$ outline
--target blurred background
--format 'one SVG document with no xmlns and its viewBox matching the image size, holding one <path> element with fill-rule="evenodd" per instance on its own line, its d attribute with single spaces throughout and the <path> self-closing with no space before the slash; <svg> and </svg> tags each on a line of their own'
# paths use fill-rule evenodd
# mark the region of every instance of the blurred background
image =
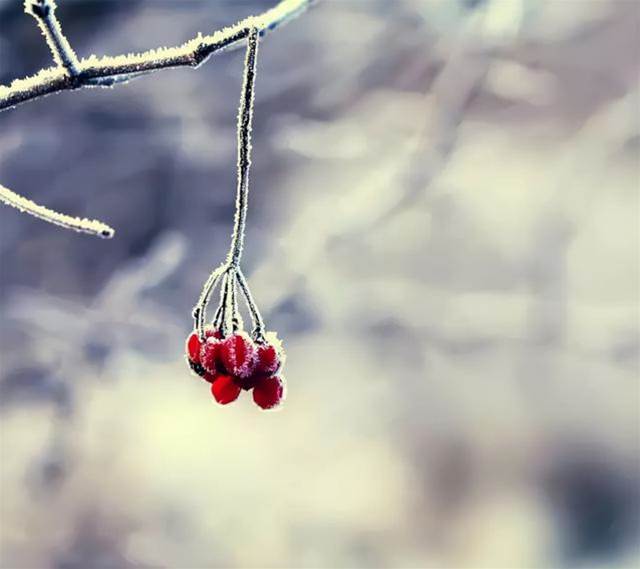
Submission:
<svg viewBox="0 0 640 569">
<path fill-rule="evenodd" d="M 183 359 L 184 339 L 191 329 L 191 309 L 210 270 L 227 254 L 235 195 L 235 123 L 242 76 L 243 49 L 217 54 L 199 69 L 168 70 L 112 89 L 69 92 L 25 104 L 0 115 L 0 180 L 6 186 L 56 210 L 105 220 L 117 230 L 111 242 L 65 231 L 3 207 L 0 211 L 0 565 L 6 569 L 191 568 L 615 568 L 640 565 L 639 539 L 639 123 L 639 4 L 633 0 L 324 0 L 298 19 L 268 36 L 260 47 L 250 202 L 244 268 L 270 330 L 277 330 L 287 349 L 288 402 L 280 413 L 261 413 L 246 394 L 228 408 L 215 405 L 206 384 L 190 375 Z M 59 16 L 78 55 L 123 53 L 178 43 L 265 10 L 276 1 L 60 0 Z M 32 73 L 52 61 L 39 31 L 18 0 L 0 0 L 0 84 Z"/>
</svg>

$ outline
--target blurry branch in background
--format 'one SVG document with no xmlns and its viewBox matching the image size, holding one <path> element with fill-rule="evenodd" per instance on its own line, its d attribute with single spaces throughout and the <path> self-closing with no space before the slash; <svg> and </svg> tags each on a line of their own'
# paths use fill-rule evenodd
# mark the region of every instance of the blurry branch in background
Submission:
<svg viewBox="0 0 640 569">
<path fill-rule="evenodd" d="M 283 0 L 273 8 L 260 15 L 248 17 L 234 25 L 205 36 L 201 35 L 177 47 L 152 49 L 142 53 L 98 58 L 93 55 L 88 58 L 79 60 L 66 37 L 55 14 L 56 6 L 55 0 L 24 0 L 25 11 L 36 19 L 51 50 L 57 66 L 44 69 L 30 77 L 15 80 L 8 86 L 0 86 L 0 112 L 22 103 L 62 91 L 91 87 L 111 87 L 159 70 L 178 67 L 198 67 L 215 52 L 240 46 L 245 42 L 251 29 L 256 29 L 261 36 L 294 18 L 310 6 L 316 0 Z M 82 219 L 58 213 L 36 204 L 4 187 L 0 187 L 0 201 L 51 223 L 81 232 L 109 238 L 113 236 L 113 229 L 101 222 Z"/>
<path fill-rule="evenodd" d="M 261 266 L 254 270 L 253 278 L 264 283 L 277 279 L 279 284 L 276 296 L 262 300 L 262 309 L 266 312 L 274 310 L 283 298 L 293 298 L 300 287 L 300 279 L 313 271 L 313 267 L 327 261 L 322 257 L 331 249 L 331 241 L 360 246 L 363 236 L 376 234 L 401 213 L 422 208 L 428 214 L 429 201 L 438 191 L 437 179 L 445 169 L 457 145 L 459 129 L 469 105 L 482 86 L 493 62 L 491 44 L 484 39 L 484 19 L 489 3 L 475 5 L 456 31 L 446 36 L 445 58 L 424 87 L 421 105 L 412 111 L 412 132 L 385 154 L 385 158 L 366 170 L 349 189 L 349 198 L 323 225 L 314 228 L 313 238 L 305 242 L 304 255 L 292 255 L 285 271 L 268 256 L 263 257 Z M 299 225 L 293 224 L 290 234 L 282 238 L 282 242 L 295 244 L 299 228 L 309 221 L 298 211 Z M 430 58 L 424 57 L 421 72 L 427 73 L 431 64 Z M 396 191 L 390 192 L 388 187 L 395 187 Z"/>
<path fill-rule="evenodd" d="M 111 238 L 114 234 L 114 229 L 104 223 L 97 220 L 91 220 L 84 218 L 79 218 L 56 212 L 15 193 L 4 186 L 0 185 L 0 201 L 17 209 L 22 212 L 62 227 L 80 232 L 92 234 L 104 238 Z"/>
</svg>

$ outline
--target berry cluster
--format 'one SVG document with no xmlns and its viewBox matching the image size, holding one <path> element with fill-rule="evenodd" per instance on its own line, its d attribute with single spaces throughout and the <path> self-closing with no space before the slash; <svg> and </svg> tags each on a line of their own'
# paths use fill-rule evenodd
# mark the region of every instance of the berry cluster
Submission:
<svg viewBox="0 0 640 569">
<path fill-rule="evenodd" d="M 253 399 L 257 405 L 263 409 L 271 409 L 278 406 L 284 400 L 285 386 L 283 378 L 278 374 L 284 360 L 284 353 L 275 333 L 268 333 L 256 343 L 244 332 L 236 332 L 224 338 L 221 329 L 206 327 L 202 341 L 197 332 L 193 332 L 188 338 L 186 344 L 186 356 L 192 371 L 211 384 L 212 395 L 218 403 L 225 405 L 236 400 L 242 390 L 253 390 Z"/>
</svg>

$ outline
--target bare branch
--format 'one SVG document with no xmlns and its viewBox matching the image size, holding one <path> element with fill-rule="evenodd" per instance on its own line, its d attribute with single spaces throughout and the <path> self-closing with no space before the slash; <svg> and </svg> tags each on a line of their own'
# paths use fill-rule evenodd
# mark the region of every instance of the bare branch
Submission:
<svg viewBox="0 0 640 569">
<path fill-rule="evenodd" d="M 248 158 L 253 78 L 258 35 L 263 35 L 295 17 L 316 0 L 283 0 L 273 8 L 258 16 L 248 17 L 235 25 L 206 36 L 200 35 L 180 46 L 156 49 L 137 54 L 98 58 L 94 56 L 78 61 L 77 56 L 63 33 L 60 23 L 55 15 L 56 0 L 24 0 L 25 11 L 36 19 L 58 65 L 42 70 L 32 77 L 14 80 L 9 86 L 0 86 L 0 111 L 54 93 L 86 87 L 111 87 L 159 70 L 184 66 L 197 67 L 216 51 L 241 45 L 245 38 L 250 37 L 247 59 L 252 68 L 245 75 L 245 86 L 243 93 L 247 92 L 247 81 L 249 76 L 250 83 L 245 107 L 249 108 L 240 114 L 246 118 L 245 141 L 240 134 L 239 165 L 239 190 L 246 185 L 249 162 Z M 0 185 L 0 201 L 48 222 L 67 228 L 108 238 L 113 236 L 114 230 L 104 223 L 94 220 L 81 219 L 59 213 L 37 204 Z M 200 332 L 210 289 L 198 306 L 196 318 Z M 244 222 L 241 218 L 241 226 L 236 228 L 235 239 L 238 261 L 241 250 Z"/>
<path fill-rule="evenodd" d="M 77 65 L 78 73 L 72 77 L 62 68 L 47 68 L 31 77 L 15 80 L 8 86 L 0 86 L 0 111 L 43 96 L 61 91 L 94 86 L 110 86 L 128 81 L 148 72 L 177 67 L 197 67 L 213 54 L 221 50 L 240 46 L 247 37 L 251 28 L 257 28 L 261 36 L 295 17 L 311 5 L 314 0 L 282 0 L 278 5 L 260 15 L 247 18 L 232 26 L 205 36 L 200 35 L 180 46 L 150 50 L 139 54 L 103 57 L 99 59 L 95 56 L 80 60 Z"/>
<path fill-rule="evenodd" d="M 48 44 L 56 63 L 60 66 L 64 67 L 71 76 L 78 75 L 78 60 L 76 55 L 70 44 L 63 33 L 59 22 L 55 14 L 56 6 L 55 0 L 25 0 L 24 5 L 25 12 L 33 16 L 36 20 Z"/>
<path fill-rule="evenodd" d="M 104 238 L 111 238 L 114 234 L 113 228 L 99 221 L 75 217 L 59 213 L 37 204 L 30 200 L 15 193 L 4 186 L 0 185 L 0 201 L 21 211 L 59 226 L 81 232 L 90 234 Z"/>
</svg>

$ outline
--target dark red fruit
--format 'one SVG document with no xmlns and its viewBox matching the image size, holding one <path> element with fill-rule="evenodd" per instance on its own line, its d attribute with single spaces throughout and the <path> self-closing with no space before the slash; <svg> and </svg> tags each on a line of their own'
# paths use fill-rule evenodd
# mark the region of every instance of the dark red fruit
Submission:
<svg viewBox="0 0 640 569">
<path fill-rule="evenodd" d="M 220 342 L 220 359 L 225 369 L 230 374 L 242 378 L 246 378 L 252 375 L 255 367 L 256 359 L 256 350 L 254 344 L 246 334 L 242 333 L 236 333 Z"/>
<path fill-rule="evenodd" d="M 270 377 L 262 378 L 258 380 L 253 390 L 253 398 L 256 404 L 263 409 L 271 409 L 279 405 L 284 398 L 284 382 L 279 376 L 271 376 Z"/>
<path fill-rule="evenodd" d="M 225 405 L 236 400 L 241 392 L 241 388 L 236 384 L 231 376 L 225 375 L 218 375 L 213 382 L 211 388 L 212 395 L 219 404 Z"/>
<path fill-rule="evenodd" d="M 190 361 L 196 363 L 200 363 L 200 357 L 201 343 L 197 333 L 193 331 L 189 336 L 186 343 L 186 352 Z"/>
<path fill-rule="evenodd" d="M 221 341 L 212 336 L 208 338 L 202 347 L 200 353 L 200 361 L 203 367 L 210 373 L 215 373 L 219 370 L 221 363 L 220 355 L 221 353 Z"/>
<path fill-rule="evenodd" d="M 194 331 L 189 336 L 186 342 L 186 350 L 189 360 L 198 363 L 200 362 L 200 355 L 203 343 L 200 339 L 198 333 Z M 221 332 L 210 327 L 207 327 L 204 332 L 205 340 L 211 337 L 218 339 L 222 338 Z"/>
<path fill-rule="evenodd" d="M 280 366 L 281 360 L 280 355 L 276 347 L 270 344 L 262 344 L 257 347 L 256 367 L 255 368 L 254 373 L 264 375 L 271 375 L 275 373 Z"/>
</svg>

